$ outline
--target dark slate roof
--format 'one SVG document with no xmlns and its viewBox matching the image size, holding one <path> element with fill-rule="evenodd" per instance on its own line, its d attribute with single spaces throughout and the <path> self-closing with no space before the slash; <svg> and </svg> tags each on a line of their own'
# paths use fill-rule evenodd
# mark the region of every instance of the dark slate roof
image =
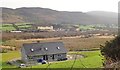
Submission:
<svg viewBox="0 0 120 70">
<path fill-rule="evenodd" d="M 48 54 L 46 55 L 50 54 L 54 54 L 63 53 L 67 53 L 67 52 L 66 48 L 65 48 L 63 43 L 61 42 L 48 42 L 44 43 L 35 43 L 23 44 L 23 47 L 25 50 L 26 55 L 30 56 L 39 55 L 45 55 Z M 30 50 L 33 49 L 33 52 Z M 44 49 L 47 48 L 47 50 Z M 59 50 L 58 48 L 59 46 Z"/>
</svg>

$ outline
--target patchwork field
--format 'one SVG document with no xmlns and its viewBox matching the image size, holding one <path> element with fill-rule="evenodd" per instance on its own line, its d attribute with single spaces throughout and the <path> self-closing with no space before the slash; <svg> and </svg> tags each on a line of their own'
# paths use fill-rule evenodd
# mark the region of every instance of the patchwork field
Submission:
<svg viewBox="0 0 120 70">
<path fill-rule="evenodd" d="M 8 31 L 15 30 L 15 28 L 11 25 L 13 24 L 2 24 L 2 27 L 1 25 L 0 30 L 4 31 Z"/>
<path fill-rule="evenodd" d="M 2 24 L 2 26 L 0 26 L 0 30 L 5 31 L 9 31 L 16 30 L 16 28 L 11 24 Z M 31 25 L 27 25 L 31 23 L 17 23 L 19 24 L 14 24 L 20 29 L 26 29 L 31 27 Z"/>
</svg>

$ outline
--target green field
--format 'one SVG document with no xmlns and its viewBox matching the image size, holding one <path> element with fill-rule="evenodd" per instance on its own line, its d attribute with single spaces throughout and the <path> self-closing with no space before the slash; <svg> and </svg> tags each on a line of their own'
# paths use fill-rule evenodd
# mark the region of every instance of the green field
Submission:
<svg viewBox="0 0 120 70">
<path fill-rule="evenodd" d="M 15 26 L 14 28 L 12 24 L 2 24 L 2 26 L 0 26 L 0 30 L 5 31 L 9 31 L 16 30 Z M 31 25 L 26 25 L 31 23 L 18 23 L 14 25 L 18 26 L 19 29 L 26 29 L 31 27 Z"/>
<path fill-rule="evenodd" d="M 74 62 L 74 60 L 70 60 L 57 62 L 54 62 L 50 64 L 49 68 L 71 68 L 72 64 L 74 69 L 75 68 L 98 68 L 102 67 L 102 57 L 100 55 L 100 51 L 88 51 L 86 52 L 70 52 L 67 54 L 81 54 L 87 56 L 85 58 L 81 58 L 76 60 L 74 66 L 73 64 Z M 3 61 L 2 59 L 3 67 L 4 68 L 13 68 L 16 66 L 11 66 L 5 63 L 8 61 L 13 59 L 21 57 L 20 56 L 20 52 L 18 51 L 12 51 L 7 53 L 2 53 L 2 57 Z M 43 64 L 45 65 L 40 65 L 32 66 L 32 68 L 45 68 L 49 65 L 47 64 Z"/>
<path fill-rule="evenodd" d="M 11 25 L 13 24 L 2 24 L 2 27 L 0 27 L 0 30 L 7 31 L 17 30 Z M 28 25 L 31 23 L 17 23 L 14 25 L 18 26 L 19 29 L 26 29 L 31 28 L 31 25 Z M 92 30 L 96 28 L 92 25 L 80 25 L 76 27 L 79 27 L 79 29 L 86 30 Z"/>
<path fill-rule="evenodd" d="M 18 51 L 9 51 L 11 52 L 3 53 L 2 54 L 2 67 L 5 68 L 12 68 L 16 66 L 13 66 L 6 64 L 8 61 L 13 59 L 21 57 L 20 56 L 20 52 Z"/>
<path fill-rule="evenodd" d="M 17 27 L 21 29 L 26 29 L 31 27 L 31 25 L 26 25 L 31 23 L 19 23 L 15 25 L 19 26 Z"/>
<path fill-rule="evenodd" d="M 91 30 L 95 29 L 95 27 L 91 25 L 81 25 L 80 24 L 79 29 L 86 30 Z"/>
<path fill-rule="evenodd" d="M 102 67 L 102 57 L 98 55 L 100 55 L 100 52 L 98 51 L 90 51 L 92 52 L 88 51 L 90 52 L 80 52 L 78 53 L 86 56 L 88 57 L 84 58 L 81 58 L 76 60 L 74 66 L 73 64 L 74 62 L 74 60 L 70 60 L 59 62 L 51 63 L 49 67 L 47 68 L 71 68 L 72 64 L 74 69 L 75 68 L 98 68 Z M 31 66 L 34 68 L 45 68 L 49 65 L 47 64 L 45 65 Z"/>
<path fill-rule="evenodd" d="M 2 27 L 1 25 L 0 30 L 5 31 L 11 31 L 16 29 L 11 25 L 13 24 L 2 24 Z"/>
</svg>

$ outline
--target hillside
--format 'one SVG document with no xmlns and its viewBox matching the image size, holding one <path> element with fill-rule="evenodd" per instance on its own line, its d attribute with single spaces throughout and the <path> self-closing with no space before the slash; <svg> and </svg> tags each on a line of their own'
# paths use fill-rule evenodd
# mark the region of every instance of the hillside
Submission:
<svg viewBox="0 0 120 70">
<path fill-rule="evenodd" d="M 3 21 L 0 21 L 0 22 L 7 23 L 15 23 L 13 22 L 17 23 L 24 22 L 39 23 L 47 23 L 62 24 L 114 24 L 116 23 L 117 25 L 117 17 L 116 12 L 114 17 L 113 15 L 115 14 L 110 15 L 106 14 L 110 12 L 106 12 L 104 15 L 105 16 L 100 16 L 98 15 L 103 15 L 103 12 L 101 10 L 99 14 L 98 12 L 96 16 L 96 14 L 91 14 L 91 12 L 85 12 L 87 13 L 79 12 L 75 12 L 61 11 L 51 10 L 53 9 L 41 8 L 36 7 L 26 8 L 25 7 L 23 8 L 12 9 L 8 8 L 2 8 L 2 15 Z"/>
<path fill-rule="evenodd" d="M 118 22 L 118 14 L 113 12 L 109 12 L 101 11 L 90 11 L 92 12 L 88 12 L 86 13 L 97 18 L 95 19 L 98 19 L 98 22 L 100 22 L 104 23 L 106 20 L 106 23 L 113 24 Z"/>
</svg>

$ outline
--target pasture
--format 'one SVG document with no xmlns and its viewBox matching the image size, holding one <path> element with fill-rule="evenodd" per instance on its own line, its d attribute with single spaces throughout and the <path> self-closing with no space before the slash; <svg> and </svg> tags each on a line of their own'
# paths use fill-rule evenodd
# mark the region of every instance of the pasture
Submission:
<svg viewBox="0 0 120 70">
<path fill-rule="evenodd" d="M 0 30 L 5 31 L 9 31 L 16 30 L 16 28 L 11 24 L 2 24 L 2 27 L 1 25 Z M 20 29 L 26 29 L 31 27 L 31 25 L 28 25 L 31 23 L 17 23 L 19 24 L 14 24 Z"/>
<path fill-rule="evenodd" d="M 16 29 L 11 25 L 13 24 L 2 24 L 2 27 L 0 27 L 0 30 L 5 31 L 11 31 Z"/>
<path fill-rule="evenodd" d="M 91 25 L 81 25 L 80 24 L 79 29 L 86 30 L 91 30 L 95 29 L 95 27 Z"/>
</svg>

